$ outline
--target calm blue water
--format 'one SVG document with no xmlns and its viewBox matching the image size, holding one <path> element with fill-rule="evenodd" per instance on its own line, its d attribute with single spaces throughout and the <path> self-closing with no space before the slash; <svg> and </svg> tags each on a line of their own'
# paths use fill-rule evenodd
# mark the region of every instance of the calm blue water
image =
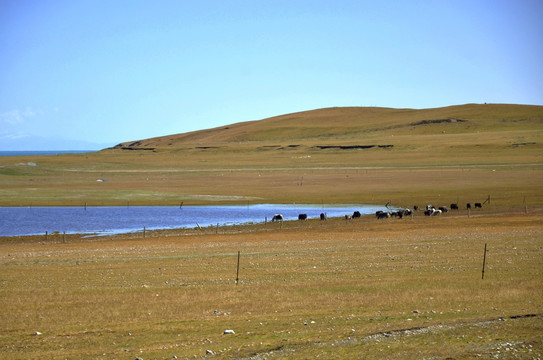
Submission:
<svg viewBox="0 0 543 360">
<path fill-rule="evenodd" d="M 265 223 L 266 216 L 269 222 L 275 214 L 282 214 L 285 220 L 296 220 L 299 213 L 305 213 L 310 218 L 318 218 L 320 214 L 324 212 L 330 217 L 336 217 L 351 214 L 356 210 L 364 214 L 371 214 L 378 210 L 386 210 L 381 206 L 358 205 L 344 205 L 330 206 L 259 204 L 261 205 L 219 206 L 194 206 L 172 207 L 157 206 L 153 207 L 86 207 L 19 207 L 0 207 L 0 236 L 16 236 L 45 234 L 46 230 L 50 234 L 56 231 L 70 233 L 107 234 L 124 233 L 142 231 L 144 227 L 149 230 L 179 228 L 194 228 L 198 224 L 203 227 L 219 224 L 221 226 L 252 223 Z"/>
<path fill-rule="evenodd" d="M 56 155 L 60 154 L 79 153 L 84 153 L 95 152 L 92 150 L 50 150 L 46 151 L 0 151 L 0 157 L 13 156 L 26 156 L 33 155 L 31 156 L 40 155 Z"/>
</svg>

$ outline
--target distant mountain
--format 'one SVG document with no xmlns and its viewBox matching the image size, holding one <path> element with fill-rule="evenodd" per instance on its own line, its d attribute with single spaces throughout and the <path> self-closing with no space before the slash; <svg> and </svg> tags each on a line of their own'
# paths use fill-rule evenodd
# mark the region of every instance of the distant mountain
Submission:
<svg viewBox="0 0 543 360">
<path fill-rule="evenodd" d="M 492 131 L 508 131 L 515 129 L 541 128 L 543 124 L 543 106 L 500 104 L 468 104 L 463 105 L 426 109 L 404 109 L 369 107 L 334 107 L 288 114 L 255 121 L 242 122 L 210 129 L 126 142 L 117 145 L 112 149 L 123 150 L 173 150 L 189 147 L 202 148 L 232 144 L 258 144 L 262 146 L 274 144 L 287 144 L 349 146 L 357 146 L 363 139 L 365 143 L 378 142 L 383 145 L 390 136 L 423 135 L 453 133 L 457 134 Z"/>
<path fill-rule="evenodd" d="M 23 151 L 32 150 L 37 151 L 60 150 L 102 150 L 113 145 L 109 143 L 99 143 L 82 141 L 67 139 L 30 136 L 13 138 L 6 137 L 0 139 L 0 151 Z"/>
</svg>

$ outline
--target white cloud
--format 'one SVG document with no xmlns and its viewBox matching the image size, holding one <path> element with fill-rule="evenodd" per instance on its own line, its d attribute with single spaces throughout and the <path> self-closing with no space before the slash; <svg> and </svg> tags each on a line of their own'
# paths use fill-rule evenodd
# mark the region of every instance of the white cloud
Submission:
<svg viewBox="0 0 543 360">
<path fill-rule="evenodd" d="M 15 125 L 23 123 L 27 120 L 37 115 L 39 113 L 28 107 L 22 110 L 18 109 L 13 110 L 5 112 L 0 114 L 0 122 L 11 125 Z"/>
<path fill-rule="evenodd" d="M 17 140 L 24 139 L 28 137 L 28 135 L 24 134 L 19 134 L 11 133 L 3 132 L 5 133 L 0 133 L 0 139 L 3 140 Z"/>
</svg>

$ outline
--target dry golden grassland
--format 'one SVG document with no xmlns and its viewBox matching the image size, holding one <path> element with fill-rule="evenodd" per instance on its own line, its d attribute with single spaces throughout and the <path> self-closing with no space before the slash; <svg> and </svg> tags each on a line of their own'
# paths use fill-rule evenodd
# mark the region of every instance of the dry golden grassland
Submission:
<svg viewBox="0 0 543 360">
<path fill-rule="evenodd" d="M 180 135 L 130 142 L 96 153 L 55 156 L 0 157 L 0 206 L 113 205 L 155 205 L 251 203 L 338 203 L 392 205 L 405 207 L 459 203 L 462 210 L 428 218 L 419 212 L 412 218 L 378 220 L 371 216 L 360 219 L 274 223 L 223 228 L 217 235 L 212 229 L 151 232 L 144 240 L 139 234 L 89 239 L 70 234 L 65 242 L 60 236 L 0 238 L 0 356 L 12 359 L 167 359 L 176 358 L 307 359 L 447 359 L 535 359 L 543 357 L 543 106 L 469 105 L 437 109 L 333 108 L 295 114 Z M 488 200 L 492 200 L 468 215 L 464 204 Z M 485 278 L 481 280 L 484 244 L 488 244 Z M 235 285 L 238 250 L 240 255 L 240 283 Z M 222 334 L 229 328 L 236 334 Z"/>
<path fill-rule="evenodd" d="M 223 157 L 213 161 L 212 168 L 192 167 L 177 159 L 175 154 L 147 154 L 140 161 L 131 154 L 121 154 L 110 157 L 106 154 L 70 155 L 54 157 L 32 158 L 39 166 L 7 165 L 0 169 L 0 206 L 13 206 L 96 205 L 177 205 L 182 201 L 186 204 L 219 203 L 372 203 L 383 204 L 390 200 L 397 205 L 407 206 L 422 205 L 426 202 L 446 204 L 453 202 L 484 201 L 488 195 L 501 199 L 504 204 L 518 205 L 523 203 L 542 204 L 543 162 L 536 158 L 521 162 L 499 162 L 499 157 L 492 157 L 488 163 L 477 165 L 449 164 L 448 160 L 443 160 L 441 165 L 402 166 L 386 165 L 397 156 L 392 152 L 385 154 L 391 158 L 382 160 L 385 166 L 366 166 L 362 159 L 357 166 L 355 159 L 362 151 L 352 150 L 345 152 L 333 151 L 323 164 L 310 162 L 321 155 L 306 155 L 302 152 L 282 153 L 286 165 L 280 168 L 267 166 L 267 157 L 261 157 L 262 163 L 257 165 L 257 158 L 250 169 L 231 162 Z M 126 163 L 113 164 L 114 158 Z M 170 161 L 179 161 L 176 168 Z M 388 150 L 369 150 L 377 153 Z M 29 159 L 9 160 L 20 162 Z"/>
<path fill-rule="evenodd" d="M 72 237 L 66 241 L 50 236 L 47 243 L 40 237 L 3 240 L 0 245 L 1 278 L 0 287 L 0 354 L 9 359 L 124 359 L 219 358 L 265 359 L 359 358 L 372 359 L 471 358 L 532 359 L 543 357 L 543 210 L 496 214 L 490 208 L 472 212 L 470 217 L 463 211 L 428 218 L 417 212 L 412 218 L 378 220 L 371 216 L 346 222 L 342 219 L 314 220 L 222 228 L 219 234 L 210 229 L 147 233 L 145 240 L 139 235 L 84 239 Z M 485 243 L 487 247 L 485 278 L 481 279 Z M 238 250 L 240 254 L 239 284 L 235 284 Z M 222 334 L 228 329 L 234 330 L 235 334 Z"/>
<path fill-rule="evenodd" d="M 540 183 L 543 178 L 541 170 L 522 170 L 493 172 L 489 169 L 464 170 L 453 170 L 423 171 L 381 170 L 355 171 L 351 170 L 331 172 L 310 173 L 280 172 L 239 172 L 199 175 L 171 174 L 157 187 L 158 180 L 149 185 L 126 179 L 119 186 L 111 176 L 109 183 L 97 183 L 93 179 L 88 180 L 95 189 L 77 189 L 65 188 L 63 183 L 47 189 L 30 188 L 8 191 L 2 200 L 10 205 L 31 206 L 44 205 L 44 201 L 51 205 L 83 205 L 86 201 L 90 205 L 126 205 L 151 204 L 178 205 L 182 200 L 186 204 L 209 203 L 217 202 L 224 203 L 232 202 L 307 203 L 372 203 L 383 204 L 392 199 L 395 205 L 411 206 L 417 204 L 422 205 L 427 202 L 447 204 L 451 202 L 482 201 L 487 197 L 490 189 L 484 185 L 487 181 L 494 184 L 491 193 L 496 199 L 501 198 L 508 202 L 520 204 L 527 198 L 530 203 L 541 203 L 541 193 L 537 191 Z M 516 187 L 508 186 L 512 181 L 526 186 Z"/>
</svg>

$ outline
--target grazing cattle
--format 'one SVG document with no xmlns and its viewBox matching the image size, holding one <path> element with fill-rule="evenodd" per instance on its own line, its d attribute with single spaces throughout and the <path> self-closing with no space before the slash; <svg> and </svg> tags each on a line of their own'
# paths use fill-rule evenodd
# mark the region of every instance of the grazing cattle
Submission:
<svg viewBox="0 0 543 360">
<path fill-rule="evenodd" d="M 361 213 L 358 211 L 354 211 L 353 216 L 352 214 L 352 218 L 359 218 L 361 217 Z"/>
<path fill-rule="evenodd" d="M 482 204 L 480 203 L 475 203 L 474 206 L 476 208 L 482 208 Z"/>
<path fill-rule="evenodd" d="M 381 219 L 390 218 L 391 216 L 392 215 L 388 212 L 382 211 L 377 211 L 376 213 L 376 217 L 377 219 Z"/>
<path fill-rule="evenodd" d="M 403 216 L 408 216 L 412 215 L 412 211 L 409 209 L 402 209 L 398 211 Z"/>
<path fill-rule="evenodd" d="M 434 215 L 434 214 L 436 210 L 434 206 L 432 205 L 426 205 L 426 210 L 424 211 L 424 215 L 427 216 L 429 216 Z"/>
<path fill-rule="evenodd" d="M 413 207 L 414 211 L 418 211 L 419 207 L 416 205 Z"/>
<path fill-rule="evenodd" d="M 326 214 L 325 213 L 321 213 L 320 216 L 320 220 L 326 220 L 327 218 Z"/>
<path fill-rule="evenodd" d="M 401 210 L 393 212 L 390 213 L 391 217 L 399 217 L 401 219 L 403 216 L 403 211 Z"/>
<path fill-rule="evenodd" d="M 440 206 L 438 209 L 442 211 L 444 213 L 448 212 L 449 211 L 448 208 L 444 207 L 445 206 Z"/>
<path fill-rule="evenodd" d="M 466 205 L 466 209 L 471 209 L 471 203 L 467 203 Z"/>
<path fill-rule="evenodd" d="M 351 220 L 352 218 L 353 217 L 349 214 L 346 214 L 345 216 L 345 220 Z"/>
<path fill-rule="evenodd" d="M 451 203 L 450 206 L 451 210 L 458 210 L 458 205 L 455 203 Z"/>
<path fill-rule="evenodd" d="M 298 216 L 298 220 L 307 220 L 307 214 L 299 214 Z"/>
<path fill-rule="evenodd" d="M 443 211 L 439 209 L 435 209 L 433 206 L 429 205 L 425 211 L 424 214 L 426 216 L 436 216 L 441 214 L 442 212 Z"/>
<path fill-rule="evenodd" d="M 283 215 L 279 214 L 275 214 L 272 219 L 272 222 L 279 221 L 283 221 Z"/>
</svg>

